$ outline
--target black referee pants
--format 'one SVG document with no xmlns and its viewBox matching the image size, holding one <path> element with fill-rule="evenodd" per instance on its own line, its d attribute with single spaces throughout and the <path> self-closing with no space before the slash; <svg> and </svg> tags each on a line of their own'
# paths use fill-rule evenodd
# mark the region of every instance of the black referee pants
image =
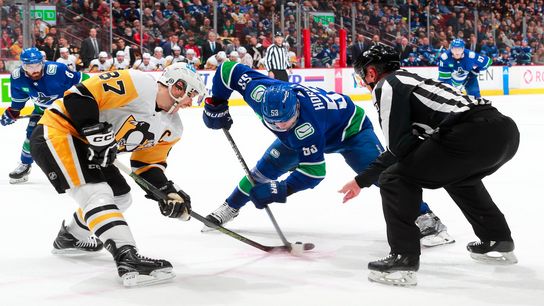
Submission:
<svg viewBox="0 0 544 306">
<path fill-rule="evenodd" d="M 419 214 L 419 207 L 422 200 L 422 188 L 434 189 L 443 187 L 459 207 L 472 226 L 477 237 L 483 241 L 512 241 L 511 233 L 504 216 L 493 201 L 482 182 L 482 178 L 493 173 L 514 156 L 519 146 L 519 132 L 516 125 L 512 119 L 499 113 L 496 109 L 491 108 L 478 113 L 425 141 L 404 159 L 385 170 L 379 180 L 383 208 L 387 226 L 387 237 L 392 253 L 411 254 L 420 254 L 420 231 L 414 223 Z"/>
<path fill-rule="evenodd" d="M 270 71 L 274 73 L 274 77 L 275 79 L 283 81 L 288 82 L 288 74 L 286 70 L 279 70 L 273 69 Z"/>
</svg>

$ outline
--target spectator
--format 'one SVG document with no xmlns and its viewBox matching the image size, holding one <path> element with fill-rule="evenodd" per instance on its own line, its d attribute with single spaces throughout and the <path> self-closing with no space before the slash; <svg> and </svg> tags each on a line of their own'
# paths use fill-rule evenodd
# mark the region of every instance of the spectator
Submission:
<svg viewBox="0 0 544 306">
<path fill-rule="evenodd" d="M 8 74 L 11 73 L 7 70 L 6 65 L 4 60 L 0 60 L 0 74 Z"/>
<path fill-rule="evenodd" d="M 40 50 L 45 52 L 46 55 L 45 58 L 48 61 L 55 61 L 59 56 L 60 58 L 60 54 L 56 45 L 54 45 L 54 39 L 51 35 L 47 35 L 44 41 L 44 45 L 39 48 Z"/>
<path fill-rule="evenodd" d="M 175 33 L 171 32 L 168 37 L 168 41 L 164 42 L 161 46 L 163 49 L 165 57 L 173 54 L 173 47 L 177 46 L 179 47 L 178 43 L 179 41 L 179 35 L 178 37 Z"/>
<path fill-rule="evenodd" d="M 352 63 L 368 48 L 365 44 L 365 39 L 363 35 L 362 34 L 358 34 L 357 33 L 356 40 L 351 47 L 352 59 Z"/>
<path fill-rule="evenodd" d="M 198 58 L 200 58 L 200 48 L 196 45 L 194 37 L 189 37 L 188 42 L 185 46 L 186 54 L 188 54 L 189 49 L 193 50 L 194 51 L 194 55 Z M 195 67 L 197 67 L 196 65 Z"/>
<path fill-rule="evenodd" d="M 138 8 L 136 6 L 136 1 L 132 0 L 130 0 L 129 3 L 129 7 L 124 10 L 124 14 L 125 20 L 129 21 L 127 22 L 132 22 L 135 20 L 139 20 L 140 18 L 140 12 Z"/>
<path fill-rule="evenodd" d="M 408 58 L 413 52 L 413 47 L 409 46 L 408 44 L 408 40 L 406 37 L 402 37 L 400 42 L 396 47 L 397 51 L 400 55 L 400 57 L 401 61 L 402 61 Z"/>
<path fill-rule="evenodd" d="M 23 43 L 24 39 L 23 35 L 19 35 L 17 39 L 9 48 L 10 53 L 12 57 L 18 60 L 23 49 Z"/>
</svg>

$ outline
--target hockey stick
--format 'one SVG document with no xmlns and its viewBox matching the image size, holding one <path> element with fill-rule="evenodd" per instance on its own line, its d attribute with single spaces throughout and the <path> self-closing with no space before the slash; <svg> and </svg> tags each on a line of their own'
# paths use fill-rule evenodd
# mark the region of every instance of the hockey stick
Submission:
<svg viewBox="0 0 544 306">
<path fill-rule="evenodd" d="M 223 131 L 235 153 L 235 154 L 252 186 L 257 185 L 243 157 L 230 133 L 227 129 L 223 128 Z M 275 229 L 283 243 L 286 248 L 290 251 L 293 249 L 293 245 L 287 240 L 280 228 L 271 210 L 267 205 L 265 209 Z M 302 245 L 303 250 L 312 250 L 315 246 L 311 243 L 303 243 L 298 242 L 294 245 Z"/>
<path fill-rule="evenodd" d="M 245 237 L 235 232 L 229 230 L 225 228 L 210 221 L 194 211 L 191 211 L 191 217 L 192 217 L 203 223 L 207 226 L 215 229 L 231 237 L 256 248 L 269 253 L 273 252 L 284 251 L 290 251 L 286 246 L 266 246 Z M 118 160 L 114 160 L 114 164 L 117 168 L 131 177 L 136 182 L 146 190 L 152 193 L 156 198 L 161 199 L 167 199 L 167 195 L 156 187 L 140 176 L 132 171 L 132 170 Z"/>
</svg>

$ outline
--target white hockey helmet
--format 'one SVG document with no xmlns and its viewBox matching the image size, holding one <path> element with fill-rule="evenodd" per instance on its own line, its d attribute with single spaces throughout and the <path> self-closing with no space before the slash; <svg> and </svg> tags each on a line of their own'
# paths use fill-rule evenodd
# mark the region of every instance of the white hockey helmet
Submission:
<svg viewBox="0 0 544 306">
<path fill-rule="evenodd" d="M 158 82 L 168 87 L 169 96 L 176 102 L 174 104 L 168 112 L 170 114 L 186 95 L 194 100 L 197 98 L 197 104 L 200 104 L 203 99 L 204 99 L 206 90 L 204 82 L 196 70 L 193 65 L 182 62 L 178 62 L 165 68 L 163 74 L 159 77 Z M 182 87 L 185 91 L 185 94 L 181 97 L 176 98 L 172 94 L 172 86 Z"/>
</svg>

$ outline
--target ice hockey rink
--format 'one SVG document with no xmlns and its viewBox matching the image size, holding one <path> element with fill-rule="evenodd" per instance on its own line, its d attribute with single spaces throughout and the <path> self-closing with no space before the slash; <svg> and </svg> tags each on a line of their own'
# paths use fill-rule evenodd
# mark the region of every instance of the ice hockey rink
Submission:
<svg viewBox="0 0 544 306">
<path fill-rule="evenodd" d="M 476 239 L 470 226 L 457 207 L 443 190 L 425 191 L 424 198 L 446 225 L 457 242 L 451 245 L 422 250 L 421 263 L 417 286 L 412 288 L 394 287 L 368 282 L 367 262 L 387 256 L 388 250 L 379 190 L 375 187 L 363 190 L 360 196 L 347 204 L 341 204 L 341 195 L 335 192 L 354 175 L 339 155 L 327 155 L 327 177 L 318 187 L 290 196 L 287 204 L 272 204 L 271 209 L 289 241 L 313 242 L 317 247 L 300 257 L 284 254 L 267 254 L 221 233 L 201 234 L 202 224 L 195 220 L 183 222 L 161 216 L 155 202 L 145 199 L 141 190 L 127 177 L 133 187 L 133 205 L 125 214 L 142 255 L 171 260 L 177 276 L 171 283 L 127 290 L 120 284 L 111 255 L 105 250 L 94 256 L 82 257 L 59 257 L 51 254 L 52 243 L 64 218 L 68 219 L 77 206 L 67 195 L 58 196 L 38 166 L 34 167 L 28 184 L 9 185 L 8 173 L 15 168 L 24 136 L 25 121 L 1 128 L 2 160 L 0 167 L 0 191 L 2 211 L 0 226 L 0 306 L 29 305 L 93 305 L 259 305 L 540 305 L 544 305 L 543 175 L 544 171 L 544 95 L 490 96 L 496 107 L 516 121 L 521 132 L 521 145 L 514 159 L 484 181 L 493 198 L 506 216 L 513 233 L 519 264 L 511 266 L 490 266 L 473 261 L 466 250 L 466 244 Z M 170 153 L 167 175 L 191 195 L 194 211 L 205 216 L 222 203 L 242 176 L 243 171 L 223 133 L 206 129 L 201 118 L 202 108 L 181 110 L 185 131 L 182 141 Z M 232 107 L 234 122 L 231 133 L 251 168 L 274 138 L 260 123 L 248 107 Z M 248 204 L 228 228 L 266 245 L 282 245 L 266 213 Z M 375 125 L 377 135 L 381 134 L 371 102 L 360 102 Z M 128 155 L 119 158 L 128 164 Z"/>
</svg>

